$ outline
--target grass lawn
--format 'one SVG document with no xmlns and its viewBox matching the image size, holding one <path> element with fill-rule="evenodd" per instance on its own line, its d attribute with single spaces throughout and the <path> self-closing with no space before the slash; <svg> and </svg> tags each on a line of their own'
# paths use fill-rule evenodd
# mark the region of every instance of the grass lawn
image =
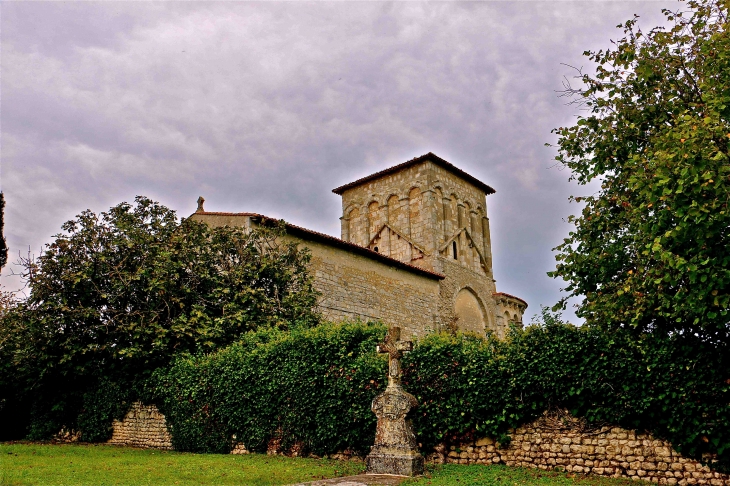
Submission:
<svg viewBox="0 0 730 486">
<path fill-rule="evenodd" d="M 228 485 L 252 486 L 265 485 L 282 485 L 363 473 L 364 465 L 356 462 L 271 456 L 255 454 L 245 455 L 196 454 L 102 445 L 60 445 L 25 443 L 0 443 L 0 486 L 36 485 L 40 486 L 51 485 Z M 510 468 L 501 465 L 483 466 L 444 465 L 440 466 L 428 466 L 426 476 L 405 481 L 402 486 L 521 486 L 525 485 L 546 486 L 614 486 L 637 485 L 635 481 L 569 475 L 562 473 L 520 468 Z"/>
<path fill-rule="evenodd" d="M 243 455 L 194 454 L 103 445 L 75 445 L 19 444 L 0 443 L 0 485 L 75 485 L 238 485 L 242 486 L 279 485 L 361 473 L 365 465 L 353 462 L 282 457 L 253 454 Z"/>
<path fill-rule="evenodd" d="M 626 486 L 630 485 L 637 486 L 637 482 L 626 479 L 619 479 L 577 475 L 524 468 L 512 468 L 502 465 L 492 465 L 488 466 L 478 465 L 441 465 L 439 466 L 428 466 L 425 477 L 406 481 L 402 486 L 513 486 L 533 485 L 538 486 Z M 648 483 L 641 481 L 638 485 L 648 485 Z"/>
</svg>

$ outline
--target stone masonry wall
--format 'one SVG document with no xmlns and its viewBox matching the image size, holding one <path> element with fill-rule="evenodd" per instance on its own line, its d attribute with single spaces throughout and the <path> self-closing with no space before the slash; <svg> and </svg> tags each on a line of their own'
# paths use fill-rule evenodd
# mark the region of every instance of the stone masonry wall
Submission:
<svg viewBox="0 0 730 486">
<path fill-rule="evenodd" d="M 342 194 L 342 238 L 419 267 L 443 273 L 447 277 L 441 283 L 438 309 L 440 325 L 481 333 L 488 329 L 502 337 L 510 320 L 521 321 L 522 311 L 515 310 L 516 319 L 497 319 L 488 218 L 485 192 L 462 178 L 430 161 L 425 161 L 345 190 Z M 462 315 L 455 308 L 456 299 L 461 289 L 469 289 L 478 300 L 480 311 Z M 380 229 L 386 223 L 423 251 L 414 250 L 399 240 L 400 235 Z"/>
<path fill-rule="evenodd" d="M 461 228 L 467 228 L 479 249 L 488 261 L 488 270 L 491 276 L 491 248 L 489 244 L 489 228 L 486 213 L 486 197 L 483 191 L 430 161 L 426 161 L 346 190 L 342 195 L 342 239 L 367 247 L 375 233 L 386 223 L 410 239 L 429 254 L 439 254 L 439 248 Z M 471 261 L 473 257 L 467 245 L 461 246 L 463 242 L 459 241 L 459 261 L 464 265 L 481 271 L 481 266 Z M 394 258 L 402 259 L 404 255 L 388 253 L 382 247 L 380 251 Z"/>
<path fill-rule="evenodd" d="M 402 268 L 384 260 L 370 257 L 343 247 L 346 243 L 329 240 L 324 236 L 301 229 L 293 229 L 283 236 L 283 240 L 297 243 L 311 252 L 309 270 L 314 279 L 314 288 L 322 293 L 318 303 L 319 309 L 326 319 L 335 320 L 359 318 L 363 320 L 379 320 L 389 325 L 397 325 L 402 328 L 404 338 L 408 339 L 442 329 L 439 313 L 439 276 L 413 268 Z M 210 213 L 194 213 L 193 218 L 213 226 L 229 225 L 250 228 L 257 223 L 252 223 L 250 214 Z"/>
<path fill-rule="evenodd" d="M 113 429 L 112 438 L 107 442 L 110 444 L 130 446 L 134 447 L 164 449 L 172 449 L 171 437 L 167 429 L 165 418 L 154 405 L 144 405 L 139 402 L 135 402 L 122 421 L 115 420 L 112 425 Z"/>
<path fill-rule="evenodd" d="M 423 246 L 420 238 L 424 223 L 421 191 L 428 186 L 428 168 L 424 163 L 345 191 L 342 196 L 343 222 L 341 239 L 367 247 L 373 235 L 372 231 L 387 223 L 406 236 Z"/>
<path fill-rule="evenodd" d="M 696 485 L 730 486 L 730 477 L 711 470 L 697 461 L 685 458 L 675 451 L 668 442 L 656 439 L 650 435 L 616 427 L 589 428 L 583 421 L 562 413 L 544 414 L 536 421 L 512 431 L 510 447 L 502 449 L 490 438 L 448 447 L 441 445 L 429 456 L 429 460 L 439 463 L 470 464 L 484 464 L 503 463 L 509 466 L 529 467 L 550 470 L 558 468 L 574 473 L 637 479 L 665 485 Z"/>
<path fill-rule="evenodd" d="M 319 309 L 326 318 L 333 320 L 358 317 L 364 320 L 380 320 L 387 324 L 401 326 L 404 338 L 423 337 L 426 333 L 440 330 L 438 302 L 439 290 L 439 280 L 390 266 L 341 249 L 315 242 L 306 241 L 302 244 L 311 250 L 310 270 L 314 277 L 314 286 L 322 295 L 319 304 Z"/>
<path fill-rule="evenodd" d="M 493 295 L 495 291 L 495 285 L 493 280 L 485 278 L 447 258 L 441 258 L 437 261 L 440 266 L 439 270 L 448 276 L 441 284 L 439 300 L 439 311 L 442 321 L 446 323 L 454 322 L 456 316 L 454 303 L 459 290 L 468 289 L 476 294 L 484 308 L 484 330 L 490 330 L 496 333 L 499 338 L 504 337 L 506 327 L 499 327 L 495 317 L 496 313 L 495 302 Z M 461 329 L 457 319 L 456 327 Z"/>
</svg>

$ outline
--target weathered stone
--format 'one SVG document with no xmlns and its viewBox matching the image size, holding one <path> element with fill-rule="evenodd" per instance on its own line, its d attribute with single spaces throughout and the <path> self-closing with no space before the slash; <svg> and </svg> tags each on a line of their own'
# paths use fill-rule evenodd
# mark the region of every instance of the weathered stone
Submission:
<svg viewBox="0 0 730 486">
<path fill-rule="evenodd" d="M 167 430 L 164 416 L 152 405 L 145 405 L 139 402 L 134 402 L 122 421 L 115 420 L 112 425 L 112 436 L 108 443 L 112 444 L 146 448 L 172 449 L 171 436 Z"/>
<path fill-rule="evenodd" d="M 568 471 L 616 477 L 624 477 L 663 484 L 714 484 L 718 486 L 730 486 L 730 478 L 717 472 L 711 472 L 708 467 L 678 455 L 668 443 L 654 439 L 650 435 L 636 433 L 618 428 L 601 427 L 600 432 L 590 431 L 586 435 L 576 421 L 575 428 L 566 430 L 562 421 L 554 429 L 549 421 L 544 417 L 532 423 L 519 428 L 524 434 L 512 433 L 511 446 L 490 452 L 490 461 L 500 461 L 510 465 L 543 468 L 558 468 L 564 465 Z M 630 454 L 622 455 L 621 446 L 612 449 L 611 445 L 601 446 L 596 444 L 609 444 L 612 442 L 617 445 L 622 442 Z M 454 445 L 455 449 L 467 447 L 471 444 Z M 629 441 L 634 441 L 636 447 L 630 448 Z M 470 464 L 480 460 L 468 458 Z M 704 460 L 711 461 L 713 457 L 707 456 Z M 610 435 L 623 437 L 611 439 Z M 562 452 L 565 446 L 568 452 Z"/>
<path fill-rule="evenodd" d="M 366 459 L 367 470 L 368 474 L 390 474 L 410 476 L 423 474 L 424 459 L 419 452 L 416 439 L 411 422 L 407 416 L 410 410 L 418 405 L 417 400 L 400 386 L 401 367 L 400 360 L 405 351 L 412 349 L 412 343 L 400 340 L 400 328 L 392 327 L 384 342 L 378 346 L 378 352 L 387 353 L 389 357 L 388 385 L 385 391 L 373 400 L 371 408 L 377 418 L 375 443 Z"/>
<path fill-rule="evenodd" d="M 359 318 L 400 325 L 407 336 L 422 336 L 429 331 L 455 328 L 484 335 L 488 329 L 503 337 L 510 324 L 520 324 L 527 304 L 523 300 L 497 291 L 493 277 L 491 241 L 486 196 L 492 189 L 431 153 L 396 167 L 341 187 L 334 191 L 342 197 L 341 240 L 287 224 L 285 238 L 308 248 L 311 253 L 310 272 L 313 276 L 313 285 L 321 294 L 319 309 L 327 319 Z M 269 219 L 252 213 L 215 213 L 200 209 L 190 217 L 213 226 L 240 226 L 249 228 Z"/>
</svg>

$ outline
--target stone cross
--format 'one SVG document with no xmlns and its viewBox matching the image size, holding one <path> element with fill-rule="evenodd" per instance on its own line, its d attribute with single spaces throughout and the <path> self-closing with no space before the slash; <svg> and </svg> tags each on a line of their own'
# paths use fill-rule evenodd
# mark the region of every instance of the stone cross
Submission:
<svg viewBox="0 0 730 486">
<path fill-rule="evenodd" d="M 400 341 L 400 327 L 391 327 L 383 343 L 377 346 L 378 353 L 389 354 L 388 387 L 373 400 L 371 407 L 377 418 L 377 424 L 374 445 L 366 458 L 367 474 L 389 474 L 410 476 L 423 474 L 424 459 L 419 452 L 416 438 L 411 421 L 407 416 L 410 410 L 418 405 L 417 399 L 400 387 L 401 372 L 400 361 L 404 352 L 411 351 L 413 347 L 412 341 Z"/>
<path fill-rule="evenodd" d="M 197 201 L 197 208 L 196 212 L 204 212 L 204 208 L 203 206 L 205 199 L 201 196 L 200 196 Z"/>
<path fill-rule="evenodd" d="M 389 354 L 388 381 L 388 386 L 400 385 L 401 373 L 400 361 L 404 352 L 412 351 L 414 344 L 410 341 L 400 341 L 400 327 L 391 327 L 385 338 L 384 342 L 377 345 L 377 352 L 383 354 Z"/>
</svg>

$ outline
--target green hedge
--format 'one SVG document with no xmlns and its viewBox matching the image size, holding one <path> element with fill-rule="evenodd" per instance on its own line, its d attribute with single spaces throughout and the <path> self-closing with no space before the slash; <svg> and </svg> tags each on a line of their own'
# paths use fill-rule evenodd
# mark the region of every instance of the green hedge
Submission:
<svg viewBox="0 0 730 486">
<path fill-rule="evenodd" d="M 699 459 L 704 452 L 719 453 L 721 470 L 728 470 L 730 455 L 730 351 L 685 336 L 661 337 L 648 335 L 638 341 L 586 327 L 578 328 L 547 319 L 547 324 L 513 331 L 505 341 L 461 335 L 433 334 L 420 341 L 404 360 L 404 385 L 422 404 L 412 413 L 416 431 L 424 451 L 438 443 L 491 435 L 506 443 L 509 429 L 532 420 L 551 407 L 563 407 L 593 423 L 617 424 L 631 429 L 647 430 L 672 442 L 683 454 Z M 181 358 L 165 371 L 158 372 L 155 393 L 162 412 L 167 416 L 176 448 L 189 451 L 228 452 L 232 435 L 254 450 L 264 450 L 269 439 L 280 434 L 285 446 L 300 440 L 310 452 L 325 454 L 348 448 L 365 453 L 373 442 L 375 418 L 368 408 L 372 399 L 385 385 L 385 357 L 376 355 L 374 349 L 387 330 L 381 325 L 348 323 L 323 325 L 312 329 L 292 332 L 264 331 L 247 334 L 242 342 L 209 356 Z"/>
<path fill-rule="evenodd" d="M 360 323 L 324 324 L 311 329 L 288 332 L 265 330 L 246 334 L 241 342 L 217 353 L 201 357 L 189 357 L 177 360 L 169 370 L 156 373 L 158 406 L 168 419 L 175 449 L 200 452 L 229 452 L 233 435 L 251 450 L 264 451 L 270 438 L 280 435 L 285 447 L 301 440 L 308 451 L 323 454 L 350 447 L 361 451 L 374 442 L 375 417 L 370 410 L 370 403 L 377 393 L 383 389 L 386 370 L 385 361 L 374 353 L 376 344 L 385 336 L 386 328 L 381 325 L 364 325 Z"/>
<path fill-rule="evenodd" d="M 524 330 L 514 330 L 506 341 L 484 340 L 462 336 L 433 335 L 420 342 L 407 358 L 405 386 L 422 402 L 414 418 L 419 439 L 428 447 L 443 440 L 452 441 L 487 435 L 505 441 L 508 430 L 532 420 L 551 407 L 563 407 L 595 424 L 615 424 L 630 429 L 645 430 L 670 441 L 682 454 L 699 459 L 705 451 L 719 454 L 721 469 L 728 470 L 730 465 L 730 350 L 716 347 L 687 336 L 662 337 L 649 335 L 637 341 L 620 334 L 607 334 L 595 329 L 552 323 L 545 326 L 531 326 Z"/>
</svg>

